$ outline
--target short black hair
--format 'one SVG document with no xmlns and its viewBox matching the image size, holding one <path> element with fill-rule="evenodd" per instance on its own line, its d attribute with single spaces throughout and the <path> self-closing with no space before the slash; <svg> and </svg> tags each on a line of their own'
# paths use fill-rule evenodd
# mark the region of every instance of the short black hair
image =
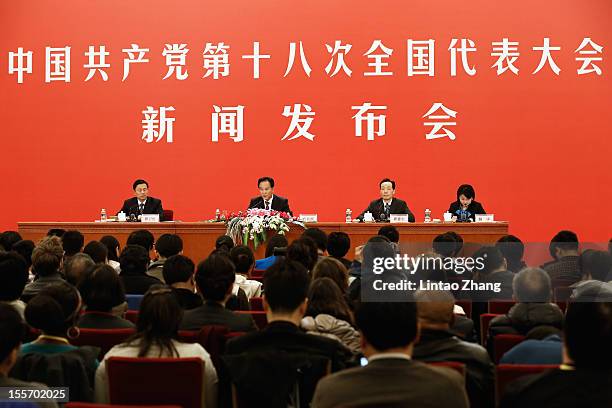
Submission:
<svg viewBox="0 0 612 408">
<path fill-rule="evenodd" d="M 290 260 L 283 260 L 276 263 L 267 269 L 264 275 L 265 298 L 272 312 L 281 313 L 292 313 L 303 303 L 307 296 L 310 283 L 310 278 L 307 270 L 301 263 Z"/>
<path fill-rule="evenodd" d="M 257 184 L 258 188 L 259 186 L 262 182 L 266 182 L 266 181 L 270 183 L 270 187 L 273 188 L 274 188 L 275 183 L 273 178 L 272 177 L 264 176 L 265 177 L 260 177 L 258 180 Z"/>
<path fill-rule="evenodd" d="M 327 250 L 329 254 L 333 257 L 337 258 L 341 258 L 345 256 L 348 252 L 352 243 L 348 234 L 344 232 L 338 232 L 334 231 L 328 235 L 327 246 Z"/>
<path fill-rule="evenodd" d="M 175 255 L 168 257 L 164 263 L 162 271 L 164 280 L 168 286 L 179 282 L 186 282 L 193 276 L 195 269 L 194 262 L 189 257 L 182 255 Z"/>
<path fill-rule="evenodd" d="M 162 234 L 155 243 L 155 249 L 162 257 L 167 258 L 174 255 L 178 255 L 183 249 L 183 242 L 180 236 L 173 234 Z"/>
<path fill-rule="evenodd" d="M 48 236 L 56 236 L 62 238 L 66 231 L 65 229 L 57 228 L 52 228 L 48 230 L 47 235 Z"/>
<path fill-rule="evenodd" d="M 80 309 L 80 297 L 78 292 L 75 287 L 64 281 L 59 281 L 45 287 L 35 296 L 29 301 L 25 309 L 24 315 L 27 322 L 31 327 L 41 330 L 46 334 L 54 335 L 66 337 L 66 331 L 76 323 Z"/>
<path fill-rule="evenodd" d="M 4 248 L 7 252 L 11 250 L 13 245 L 18 242 L 22 240 L 21 236 L 18 232 L 14 231 L 5 231 L 0 234 L 0 246 Z"/>
<path fill-rule="evenodd" d="M 318 249 L 322 251 L 326 251 L 328 239 L 327 235 L 324 231 L 319 228 L 314 227 L 312 228 L 308 228 L 303 232 L 302 236 L 308 237 L 312 239 L 316 244 Z"/>
<path fill-rule="evenodd" d="M 612 280 L 612 256 L 608 251 L 586 250 L 580 256 L 580 268 L 583 275 L 589 274 L 595 280 L 606 282 Z"/>
<path fill-rule="evenodd" d="M 266 244 L 266 248 L 265 255 L 266 258 L 274 255 L 274 250 L 277 248 L 284 248 L 288 246 L 287 238 L 283 235 L 279 234 L 276 234 L 269 238 Z"/>
<path fill-rule="evenodd" d="M 231 249 L 229 254 L 231 259 L 235 266 L 236 273 L 247 274 L 255 262 L 254 254 L 250 247 L 242 245 L 238 245 Z"/>
<path fill-rule="evenodd" d="M 610 345 L 612 341 L 612 302 L 583 302 L 577 301 L 569 304 L 566 313 L 564 331 L 564 340 L 569 356 L 577 368 L 591 368 L 608 369 L 612 364 L 612 349 Z"/>
<path fill-rule="evenodd" d="M 142 245 L 126 245 L 120 255 L 120 261 L 121 274 L 130 275 L 139 275 L 146 274 L 150 259 L 149 257 L 149 253 Z"/>
<path fill-rule="evenodd" d="M 474 187 L 468 184 L 463 184 L 458 187 L 457 192 L 457 201 L 459 201 L 461 195 L 463 195 L 468 199 L 474 199 L 475 197 L 475 192 Z"/>
<path fill-rule="evenodd" d="M 226 235 L 222 235 L 217 238 L 215 245 L 216 250 L 222 250 L 228 252 L 233 248 L 235 244 L 233 240 L 230 236 Z"/>
<path fill-rule="evenodd" d="M 389 349 L 408 346 L 415 341 L 417 333 L 417 308 L 415 302 L 361 302 L 357 308 L 355 315 L 356 324 L 367 342 L 378 351 L 384 351 Z"/>
<path fill-rule="evenodd" d="M 26 262 L 23 257 L 15 252 L 0 252 L 0 301 L 14 301 L 20 297 L 28 280 L 28 268 Z"/>
<path fill-rule="evenodd" d="M 118 262 L 119 258 L 118 256 L 119 252 L 120 244 L 116 237 L 111 235 L 107 235 L 100 238 L 100 242 L 106 246 L 108 251 L 108 259 Z"/>
<path fill-rule="evenodd" d="M 447 232 L 442 234 L 437 235 L 433 240 L 432 244 L 432 248 L 434 252 L 444 257 L 454 257 L 458 252 L 457 247 L 458 245 L 455 236 Z"/>
<path fill-rule="evenodd" d="M 21 316 L 13 306 L 0 302 L 0 363 L 4 362 L 13 350 L 15 350 L 21 343 L 26 333 L 26 326 Z"/>
<path fill-rule="evenodd" d="M 400 234 L 396 227 L 392 225 L 385 225 L 387 226 L 382 226 L 378 231 L 377 235 L 384 236 L 388 238 L 391 242 L 395 243 L 399 243 Z"/>
<path fill-rule="evenodd" d="M 65 232 L 61 239 L 62 239 L 62 245 L 65 252 L 65 256 L 71 256 L 81 251 L 84 245 L 84 238 L 83 234 L 79 231 L 75 230 L 70 230 Z"/>
<path fill-rule="evenodd" d="M 32 263 L 31 256 L 32 258 L 32 253 L 35 247 L 34 241 L 30 240 L 21 240 L 14 244 L 11 250 L 17 253 L 23 257 L 27 265 L 28 269 L 29 269 Z"/>
<path fill-rule="evenodd" d="M 482 269 L 475 268 L 474 270 L 479 272 L 479 274 L 484 275 L 488 275 L 492 272 L 502 267 L 504 263 L 504 258 L 500 250 L 495 247 L 491 246 L 484 246 L 475 251 L 471 258 L 476 259 L 482 259 Z"/>
<path fill-rule="evenodd" d="M 125 290 L 121 279 L 114 269 L 108 265 L 101 264 L 86 272 L 85 272 L 78 286 L 78 288 L 83 298 L 83 301 L 89 311 L 110 312 L 112 308 L 126 301 Z"/>
<path fill-rule="evenodd" d="M 382 187 L 382 184 L 388 182 L 392 184 L 392 189 L 395 190 L 396 185 L 395 181 L 388 178 L 385 178 L 381 180 L 379 184 L 379 187 Z"/>
<path fill-rule="evenodd" d="M 154 245 L 155 239 L 152 233 L 146 229 L 134 230 L 129 236 L 127 240 L 126 245 L 139 245 L 148 251 L 152 250 Z"/>
<path fill-rule="evenodd" d="M 499 249 L 507 261 L 509 265 L 518 265 L 522 260 L 524 253 L 524 245 L 522 241 L 517 237 L 513 235 L 506 235 L 500 238 L 499 238 L 495 245 L 496 248 Z"/>
<path fill-rule="evenodd" d="M 287 258 L 300 263 L 309 271 L 313 269 L 318 259 L 317 245 L 309 236 L 303 236 L 302 237 L 293 241 L 287 248 Z"/>
<path fill-rule="evenodd" d="M 148 182 L 142 179 L 138 179 L 133 182 L 133 190 L 135 191 L 138 185 L 143 184 L 145 184 L 147 187 L 148 189 L 149 185 Z"/>
<path fill-rule="evenodd" d="M 199 290 L 205 300 L 217 302 L 223 301 L 225 297 L 233 286 L 235 279 L 235 268 L 228 255 L 224 253 L 216 252 L 198 264 L 195 279 Z"/>
<path fill-rule="evenodd" d="M 551 240 L 549 247 L 549 251 L 552 257 L 555 258 L 555 249 L 558 248 L 564 250 L 573 250 L 578 251 L 579 247 L 579 242 L 577 234 L 571 231 L 567 230 L 562 230 L 555 235 Z"/>
<path fill-rule="evenodd" d="M 94 263 L 98 264 L 101 263 L 106 263 L 108 255 L 108 250 L 106 246 L 102 243 L 98 241 L 91 241 L 83 248 L 83 253 L 84 253 L 90 256 Z"/>
</svg>

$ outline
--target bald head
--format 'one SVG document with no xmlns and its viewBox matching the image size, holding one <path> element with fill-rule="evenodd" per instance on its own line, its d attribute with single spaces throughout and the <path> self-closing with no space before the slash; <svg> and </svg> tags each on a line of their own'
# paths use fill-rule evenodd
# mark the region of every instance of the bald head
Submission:
<svg viewBox="0 0 612 408">
<path fill-rule="evenodd" d="M 513 293 L 516 300 L 521 303 L 540 302 L 550 302 L 551 298 L 551 281 L 549 276 L 542 268 L 525 268 L 516 275 L 513 281 Z"/>
<path fill-rule="evenodd" d="M 417 309 L 419 320 L 424 328 L 431 326 L 449 326 L 452 324 L 454 317 L 454 297 L 449 291 L 428 291 L 420 290 L 415 293 L 415 299 L 417 302 Z"/>
</svg>

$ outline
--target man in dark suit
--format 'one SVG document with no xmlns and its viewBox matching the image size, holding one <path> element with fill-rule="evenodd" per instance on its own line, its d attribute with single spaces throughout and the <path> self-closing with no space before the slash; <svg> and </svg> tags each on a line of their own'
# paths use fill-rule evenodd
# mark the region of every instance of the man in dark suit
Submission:
<svg viewBox="0 0 612 408">
<path fill-rule="evenodd" d="M 391 214 L 408 214 L 409 222 L 414 222 L 415 220 L 414 214 L 411 212 L 405 201 L 394 197 L 395 191 L 395 181 L 386 178 L 379 182 L 381 198 L 373 201 L 368 206 L 356 219 L 362 222 L 364 221 L 364 214 L 368 212 L 372 213 L 373 217 L 376 222 L 388 222 Z"/>
<path fill-rule="evenodd" d="M 260 193 L 260 197 L 251 198 L 248 208 L 258 208 L 283 212 L 291 214 L 291 212 L 287 199 L 273 194 L 275 182 L 273 178 L 269 177 L 262 177 L 258 179 L 258 186 Z"/>
<path fill-rule="evenodd" d="M 224 306 L 232 294 L 235 280 L 235 268 L 228 255 L 223 253 L 213 253 L 198 265 L 195 278 L 198 289 L 204 299 L 204 305 L 185 311 L 180 327 L 181 330 L 198 330 L 207 325 L 217 325 L 226 326 L 230 331 L 241 332 L 253 331 L 257 329 L 251 316 L 235 313 Z"/>
<path fill-rule="evenodd" d="M 411 359 L 413 348 L 418 336 L 417 308 L 414 302 L 363 302 L 358 306 L 355 317 L 361 336 L 361 350 L 368 359 L 367 366 L 345 370 L 322 379 L 318 383 L 312 403 L 312 408 L 324 408 L 358 406 L 385 406 L 402 407 L 423 406 L 445 408 L 469 406 L 464 386 L 464 381 L 460 374 L 448 368 L 434 367 Z"/>
<path fill-rule="evenodd" d="M 133 187 L 135 197 L 125 200 L 120 211 L 126 214 L 128 217 L 133 214 L 138 217 L 143 214 L 159 214 L 160 218 L 160 221 L 163 221 L 163 209 L 161 200 L 153 197 L 148 197 L 148 190 L 149 186 L 147 181 L 139 179 L 133 182 Z"/>
</svg>

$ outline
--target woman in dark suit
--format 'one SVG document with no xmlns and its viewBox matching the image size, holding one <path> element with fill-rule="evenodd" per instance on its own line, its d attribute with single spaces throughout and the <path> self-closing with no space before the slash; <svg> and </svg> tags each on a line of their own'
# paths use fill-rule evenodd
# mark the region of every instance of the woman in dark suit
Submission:
<svg viewBox="0 0 612 408">
<path fill-rule="evenodd" d="M 473 222 L 476 214 L 487 214 L 480 203 L 474 200 L 475 196 L 474 188 L 468 184 L 462 184 L 457 191 L 457 200 L 451 203 L 448 210 L 452 215 L 453 221 L 460 222 Z"/>
</svg>

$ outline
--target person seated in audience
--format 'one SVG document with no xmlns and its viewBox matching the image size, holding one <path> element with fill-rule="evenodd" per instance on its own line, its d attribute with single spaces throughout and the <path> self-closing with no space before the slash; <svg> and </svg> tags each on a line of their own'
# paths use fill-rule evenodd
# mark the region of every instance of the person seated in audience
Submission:
<svg viewBox="0 0 612 408">
<path fill-rule="evenodd" d="M 120 272 L 119 256 L 120 254 L 120 243 L 115 237 L 110 235 L 106 235 L 101 238 L 100 242 L 106 246 L 107 250 L 108 263 L 115 271 Z"/>
<path fill-rule="evenodd" d="M 494 405 L 494 367 L 485 348 L 477 344 L 464 341 L 457 337 L 451 329 L 455 319 L 454 310 L 454 299 L 451 293 L 446 291 L 427 291 L 419 290 L 414 294 L 417 305 L 418 318 L 421 329 L 420 337 L 414 348 L 413 357 L 416 360 L 431 362 L 440 361 L 454 361 L 466 364 L 466 388 L 472 408 L 484 407 L 490 407 Z"/>
<path fill-rule="evenodd" d="M 257 329 L 251 316 L 232 312 L 225 307 L 226 303 L 232 294 L 235 278 L 235 268 L 228 256 L 222 253 L 213 253 L 198 265 L 195 278 L 198 290 L 202 295 L 204 302 L 202 306 L 186 311 L 180 326 L 181 330 L 197 330 L 206 325 L 220 325 L 228 327 L 229 331 L 245 332 L 252 331 Z"/>
<path fill-rule="evenodd" d="M 83 253 L 78 253 L 65 260 L 63 269 L 66 281 L 72 285 L 77 286 L 83 274 L 89 269 L 93 268 L 95 264 L 91 257 L 87 254 Z"/>
<path fill-rule="evenodd" d="M 493 290 L 472 291 L 471 295 L 473 302 L 486 302 L 492 300 L 511 300 L 513 292 L 513 282 L 515 274 L 507 270 L 507 263 L 500 250 L 495 247 L 489 247 L 485 246 L 477 250 L 472 256 L 473 259 L 481 259 L 481 269 L 477 265 L 473 270 L 473 280 L 479 283 L 499 285 L 499 291 Z"/>
<path fill-rule="evenodd" d="M 551 302 L 552 291 L 550 278 L 546 272 L 539 268 L 526 268 L 516 274 L 513 284 L 513 298 L 517 303 L 513 305 L 506 315 L 497 316 L 491 320 L 489 330 L 489 342 L 488 349 L 492 349 L 492 337 L 498 334 L 519 334 L 526 335 L 529 331 L 538 326 L 552 326 L 561 329 L 563 324 L 563 314 L 557 305 Z"/>
<path fill-rule="evenodd" d="M 327 247 L 328 239 L 327 235 L 324 231 L 319 228 L 314 227 L 312 228 L 308 228 L 303 232 L 302 236 L 311 238 L 315 243 L 317 247 L 318 260 L 320 260 L 327 256 Z"/>
<path fill-rule="evenodd" d="M 149 189 L 149 185 L 147 181 L 140 179 L 138 179 L 133 182 L 134 197 L 125 200 L 120 211 L 126 214 L 127 218 L 133 215 L 139 218 L 143 214 L 159 214 L 159 221 L 164 221 L 163 214 L 163 206 L 161 200 L 150 196 L 148 196 Z"/>
<path fill-rule="evenodd" d="M 307 268 L 308 272 L 312 271 L 319 258 L 317 244 L 309 236 L 302 236 L 302 237 L 293 241 L 287 248 L 287 254 L 286 258 L 300 263 Z"/>
<path fill-rule="evenodd" d="M 18 232 L 14 231 L 5 231 L 0 234 L 0 247 L 6 251 L 10 251 L 13 249 L 13 245 L 18 242 L 22 240 L 21 236 Z"/>
<path fill-rule="evenodd" d="M 459 186 L 456 196 L 457 196 L 457 200 L 451 203 L 448 210 L 452 215 L 452 220 L 455 222 L 474 222 L 476 214 L 486 214 L 486 213 L 483 207 L 479 202 L 475 201 L 475 191 L 472 185 L 464 184 Z"/>
<path fill-rule="evenodd" d="M 127 294 L 144 294 L 152 285 L 161 284 L 161 281 L 151 276 L 147 275 L 146 271 L 149 264 L 149 253 L 142 245 L 132 245 L 128 244 L 124 248 L 120 256 L 120 266 L 121 270 L 120 277 L 124 285 L 125 290 Z"/>
<path fill-rule="evenodd" d="M 163 271 L 165 260 L 171 256 L 182 254 L 183 250 L 183 242 L 180 236 L 173 234 L 162 234 L 155 243 L 155 252 L 156 260 L 149 265 L 147 274 L 156 278 L 163 282 L 164 282 Z"/>
<path fill-rule="evenodd" d="M 145 229 L 139 229 L 141 230 L 136 230 L 129 234 L 126 245 L 138 245 L 146 249 L 146 250 L 151 258 L 154 245 L 155 239 L 153 234 L 149 231 Z"/>
<path fill-rule="evenodd" d="M 37 244 L 32 254 L 32 270 L 35 276 L 34 281 L 26 285 L 22 294 L 22 299 L 26 302 L 38 293 L 45 287 L 56 282 L 60 282 L 64 280 L 60 271 L 62 268 L 64 251 L 62 245 L 61 238 L 55 237 L 45 237 Z"/>
<path fill-rule="evenodd" d="M 25 260 L 18 254 L 14 252 L 4 252 L 0 251 L 0 303 L 8 304 L 14 307 L 23 319 L 26 304 L 20 298 L 28 279 L 28 272 Z"/>
<path fill-rule="evenodd" d="M 258 281 L 247 279 L 254 269 L 255 261 L 253 251 L 248 246 L 240 245 L 234 247 L 230 252 L 230 258 L 234 264 L 236 272 L 236 280 L 235 280 L 233 293 L 237 294 L 238 290 L 242 289 L 245 293 L 248 299 L 252 297 L 260 297 L 262 292 L 262 283 Z"/>
<path fill-rule="evenodd" d="M 274 255 L 275 249 L 278 248 L 285 248 L 289 245 L 287 239 L 284 235 L 276 234 L 269 238 L 266 245 L 265 258 L 261 259 L 255 261 L 255 265 L 254 269 L 259 270 L 265 270 L 275 263 L 278 257 Z"/>
<path fill-rule="evenodd" d="M 413 407 L 423 406 L 444 408 L 469 406 L 464 386 L 464 381 L 460 374 L 450 368 L 434 367 L 412 359 L 414 345 L 419 335 L 416 302 L 362 302 L 357 309 L 355 317 L 361 336 L 361 348 L 368 361 L 365 367 L 353 368 L 325 377 L 318 382 L 312 404 L 312 408 L 324 408 L 356 406 Z"/>
<path fill-rule="evenodd" d="M 541 268 L 545 270 L 553 281 L 558 280 L 568 281 L 570 283 L 579 281 L 581 277 L 579 261 L 579 241 L 577 236 L 574 232 L 564 230 L 556 234 L 552 239 L 549 246 L 549 250 L 550 254 L 554 260 L 542 265 Z"/>
<path fill-rule="evenodd" d="M 215 250 L 218 250 L 223 251 L 229 253 L 231 250 L 235 245 L 234 241 L 233 240 L 230 236 L 226 235 L 222 235 L 217 238 L 217 239 L 215 243 Z"/>
<path fill-rule="evenodd" d="M 463 239 L 457 234 L 453 232 L 448 232 L 434 237 L 432 244 L 432 248 L 433 252 L 441 257 L 446 263 L 448 259 L 450 259 L 457 257 L 463 246 Z M 471 271 L 465 270 L 458 270 L 450 269 L 446 271 L 447 278 L 451 280 L 455 280 L 468 279 L 472 277 Z"/>
<path fill-rule="evenodd" d="M 179 325 L 183 312 L 172 290 L 166 286 L 157 285 L 150 288 L 145 295 L 140 306 L 139 316 L 136 328 L 136 334 L 123 343 L 115 346 L 107 352 L 95 375 L 95 402 L 109 404 L 107 360 L 112 357 L 185 358 L 193 357 L 200 358 L 204 363 L 204 390 L 205 408 L 212 408 L 217 407 L 217 390 L 218 376 L 209 354 L 199 343 L 182 343 L 177 340 Z"/>
<path fill-rule="evenodd" d="M 108 250 L 105 245 L 98 241 L 89 241 L 85 246 L 82 253 L 89 255 L 95 264 L 108 264 Z"/>
<path fill-rule="evenodd" d="M 345 257 L 349 250 L 351 245 L 351 241 L 349 235 L 344 232 L 339 232 L 333 231 L 328 236 L 327 247 L 327 251 L 330 257 L 336 259 L 342 263 L 348 271 L 351 266 L 352 261 L 349 260 Z"/>
<path fill-rule="evenodd" d="M 82 252 L 84 244 L 84 236 L 80 231 L 76 230 L 67 230 L 63 235 L 61 239 L 64 252 L 64 264 L 73 256 L 78 253 Z"/>
<path fill-rule="evenodd" d="M 399 232 L 395 226 L 391 225 L 386 225 L 381 227 L 378 231 L 377 235 L 383 236 L 387 237 L 390 241 L 391 242 L 395 244 L 399 244 L 400 236 Z"/>
<path fill-rule="evenodd" d="M 360 337 L 358 332 L 353 326 L 353 317 L 345 298 L 335 282 L 329 278 L 323 277 L 312 281 L 308 294 L 308 305 L 305 313 L 305 317 L 301 320 L 301 328 L 311 334 L 321 335 L 338 341 L 348 348 L 353 354 L 360 354 Z"/>
<path fill-rule="evenodd" d="M 346 268 L 340 261 L 332 257 L 327 257 L 316 264 L 312 272 L 312 278 L 316 280 L 323 277 L 329 278 L 336 283 L 344 297 L 348 294 L 349 282 L 348 270 Z"/>
<path fill-rule="evenodd" d="M 508 386 L 500 406 L 504 408 L 532 408 L 551 407 L 562 408 L 610 406 L 612 399 L 612 377 L 611 373 L 612 360 L 612 302 L 586 302 L 576 301 L 568 305 L 563 333 L 563 364 L 557 369 L 544 371 L 540 374 L 521 378 Z"/>
<path fill-rule="evenodd" d="M 513 235 L 505 235 L 496 242 L 495 247 L 500 250 L 507 262 L 507 269 L 515 274 L 527 266 L 523 260 L 524 250 L 524 244 L 519 238 Z"/>
<path fill-rule="evenodd" d="M 612 300 L 612 283 L 609 282 L 612 280 L 612 255 L 606 251 L 586 250 L 581 254 L 579 263 L 582 276 L 582 280 L 570 286 L 575 288 L 571 296 L 573 298 L 590 296 L 591 301 L 604 300 Z"/>
<path fill-rule="evenodd" d="M 393 180 L 386 178 L 379 182 L 380 192 L 380 198 L 372 201 L 364 211 L 355 218 L 355 221 L 364 222 L 365 212 L 370 212 L 375 222 L 388 222 L 391 214 L 407 214 L 408 216 L 409 222 L 414 222 L 415 218 L 405 201 L 394 197 L 396 184 Z"/>
<path fill-rule="evenodd" d="M 34 250 L 35 246 L 34 242 L 30 240 L 22 240 L 17 242 L 13 245 L 11 250 L 17 253 L 23 257 L 26 263 L 29 272 L 31 268 L 32 263 L 31 259 L 33 250 Z"/>
<path fill-rule="evenodd" d="M 26 332 L 27 328 L 20 315 L 13 307 L 6 304 L 0 303 L 0 387 L 10 387 L 14 389 L 31 389 L 46 390 L 47 388 L 44 384 L 23 381 L 9 377 L 9 373 L 16 362 L 22 339 Z M 51 400 L 48 402 L 40 402 L 34 405 L 43 408 L 56 408 L 57 404 Z M 5 402 L 2 406 L 11 406 Z M 19 401 L 14 406 L 19 406 Z"/>
<path fill-rule="evenodd" d="M 46 235 L 49 236 L 56 236 L 60 238 L 62 238 L 66 231 L 67 230 L 65 230 L 61 228 L 52 228 L 50 229 L 49 229 Z"/>
<path fill-rule="evenodd" d="M 172 255 L 166 260 L 163 267 L 163 274 L 166 284 L 171 287 L 182 309 L 189 310 L 199 307 L 203 304 L 203 300 L 200 294 L 196 293 L 195 276 L 195 265 L 191 259 L 183 255 Z"/>
<path fill-rule="evenodd" d="M 122 318 L 123 314 L 127 311 L 127 304 L 124 289 L 120 278 L 111 266 L 103 264 L 98 264 L 84 274 L 78 287 L 81 294 L 85 308 L 85 312 L 80 317 L 77 325 L 79 328 L 94 329 L 111 329 L 130 328 L 134 327 L 133 323 Z"/>
<path fill-rule="evenodd" d="M 500 360 L 500 364 L 547 365 L 558 365 L 562 363 L 562 333 L 560 329 L 552 326 L 538 326 L 528 332 L 524 340 L 505 353 Z"/>
</svg>

